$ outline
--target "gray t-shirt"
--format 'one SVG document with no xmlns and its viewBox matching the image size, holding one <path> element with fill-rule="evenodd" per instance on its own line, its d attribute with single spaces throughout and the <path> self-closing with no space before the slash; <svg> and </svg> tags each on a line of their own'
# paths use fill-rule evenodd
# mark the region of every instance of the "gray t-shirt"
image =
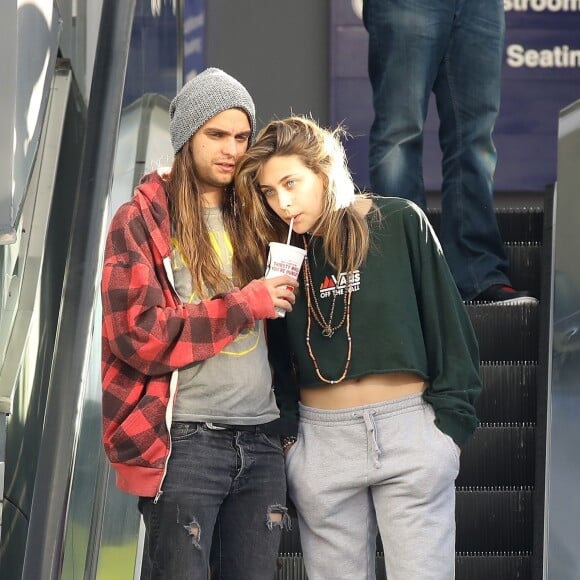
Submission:
<svg viewBox="0 0 580 580">
<path fill-rule="evenodd" d="M 247 425 L 267 423 L 279 417 L 272 386 L 271 370 L 268 363 L 263 321 L 258 321 L 254 328 L 243 331 L 237 338 L 214 357 L 178 370 L 178 388 L 173 411 L 173 420 L 179 421 L 212 422 Z M 224 273 L 232 280 L 233 274 L 232 266 L 233 248 L 224 226 L 220 208 L 206 208 L 205 216 L 213 247 L 221 261 Z M 196 303 L 201 301 L 192 285 L 191 274 L 184 264 L 176 242 L 172 240 L 173 253 L 172 262 L 176 291 L 184 303 Z"/>
</svg>

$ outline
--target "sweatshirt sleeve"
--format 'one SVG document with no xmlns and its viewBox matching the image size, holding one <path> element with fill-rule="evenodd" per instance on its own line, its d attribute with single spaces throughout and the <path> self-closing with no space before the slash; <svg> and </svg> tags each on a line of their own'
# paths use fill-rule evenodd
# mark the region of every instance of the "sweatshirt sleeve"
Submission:
<svg viewBox="0 0 580 580">
<path fill-rule="evenodd" d="M 103 312 L 103 336 L 114 355 L 132 367 L 148 375 L 159 375 L 212 357 L 234 340 L 242 330 L 253 326 L 256 320 L 275 316 L 273 302 L 263 282 L 256 279 L 242 289 L 236 289 L 196 304 L 183 304 L 179 302 L 163 268 L 162 257 L 157 255 L 140 216 L 122 208 L 114 217 L 108 234 L 101 284 Z"/>
<path fill-rule="evenodd" d="M 479 367 L 479 350 L 475 334 L 466 310 L 444 256 L 439 242 L 427 218 L 417 206 L 412 205 L 407 214 L 407 233 L 410 245 L 414 249 L 413 264 L 417 297 L 429 369 L 430 384 L 423 398 L 433 406 L 436 417 L 435 422 L 439 429 L 452 437 L 456 444 L 462 447 L 478 425 L 474 404 L 482 389 Z"/>
</svg>

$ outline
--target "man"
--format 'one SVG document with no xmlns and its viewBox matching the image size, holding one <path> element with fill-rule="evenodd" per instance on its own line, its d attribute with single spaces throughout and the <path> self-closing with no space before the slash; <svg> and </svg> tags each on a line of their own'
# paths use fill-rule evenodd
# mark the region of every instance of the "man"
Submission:
<svg viewBox="0 0 580 580">
<path fill-rule="evenodd" d="M 264 338 L 263 319 L 276 317 L 275 306 L 290 312 L 296 282 L 286 276 L 263 280 L 263 249 L 259 246 L 246 213 L 238 206 L 232 184 L 237 159 L 245 152 L 256 131 L 254 103 L 241 83 L 217 68 L 209 68 L 187 83 L 170 104 L 170 135 L 176 157 L 169 172 L 145 175 L 130 202 L 121 207 L 113 218 L 108 235 L 102 279 L 103 325 L 102 363 L 104 445 L 121 490 L 138 496 L 146 528 L 142 578 L 206 579 L 210 567 L 213 578 L 236 580 L 273 579 L 281 531 L 288 521 L 283 457 L 279 437 L 269 433 L 267 426 L 278 418 Z"/>
<path fill-rule="evenodd" d="M 536 302 L 527 292 L 514 290 L 507 275 L 508 265 L 495 215 L 492 194 L 493 177 L 496 163 L 496 151 L 491 137 L 500 104 L 500 84 L 505 26 L 502 0 L 467 0 L 458 3 L 450 0 L 363 0 L 363 22 L 369 34 L 368 69 L 373 92 L 375 118 L 371 128 L 369 162 L 371 189 L 379 194 L 406 197 L 426 209 L 422 169 L 423 130 L 431 92 L 435 93 L 440 122 L 439 136 L 443 157 L 442 209 L 440 239 L 456 283 L 464 300 L 515 302 Z"/>
</svg>

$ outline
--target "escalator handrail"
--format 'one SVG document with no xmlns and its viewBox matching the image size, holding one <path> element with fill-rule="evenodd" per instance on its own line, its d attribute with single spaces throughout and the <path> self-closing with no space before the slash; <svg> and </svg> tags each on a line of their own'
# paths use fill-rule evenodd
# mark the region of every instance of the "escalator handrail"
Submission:
<svg viewBox="0 0 580 580">
<path fill-rule="evenodd" d="M 46 418 L 41 444 L 28 530 L 27 545 L 22 578 L 26 580 L 58 580 L 62 565 L 73 461 L 78 435 L 74 431 L 86 368 L 88 344 L 94 313 L 94 305 L 98 284 L 101 247 L 107 197 L 112 183 L 114 160 L 135 4 L 135 0 L 103 0 L 87 117 L 87 126 L 61 303 L 60 319 L 56 340 L 45 414 Z"/>
</svg>

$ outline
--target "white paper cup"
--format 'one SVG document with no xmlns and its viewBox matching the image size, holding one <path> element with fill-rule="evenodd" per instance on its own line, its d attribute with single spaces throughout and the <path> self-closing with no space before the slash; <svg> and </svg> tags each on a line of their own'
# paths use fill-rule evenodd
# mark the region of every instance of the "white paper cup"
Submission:
<svg viewBox="0 0 580 580">
<path fill-rule="evenodd" d="M 306 254 L 306 250 L 295 246 L 278 242 L 269 242 L 270 249 L 266 269 L 265 278 L 271 278 L 282 275 L 287 275 L 295 279 L 297 279 Z M 285 309 L 275 308 L 279 317 L 284 317 L 286 313 Z"/>
</svg>

